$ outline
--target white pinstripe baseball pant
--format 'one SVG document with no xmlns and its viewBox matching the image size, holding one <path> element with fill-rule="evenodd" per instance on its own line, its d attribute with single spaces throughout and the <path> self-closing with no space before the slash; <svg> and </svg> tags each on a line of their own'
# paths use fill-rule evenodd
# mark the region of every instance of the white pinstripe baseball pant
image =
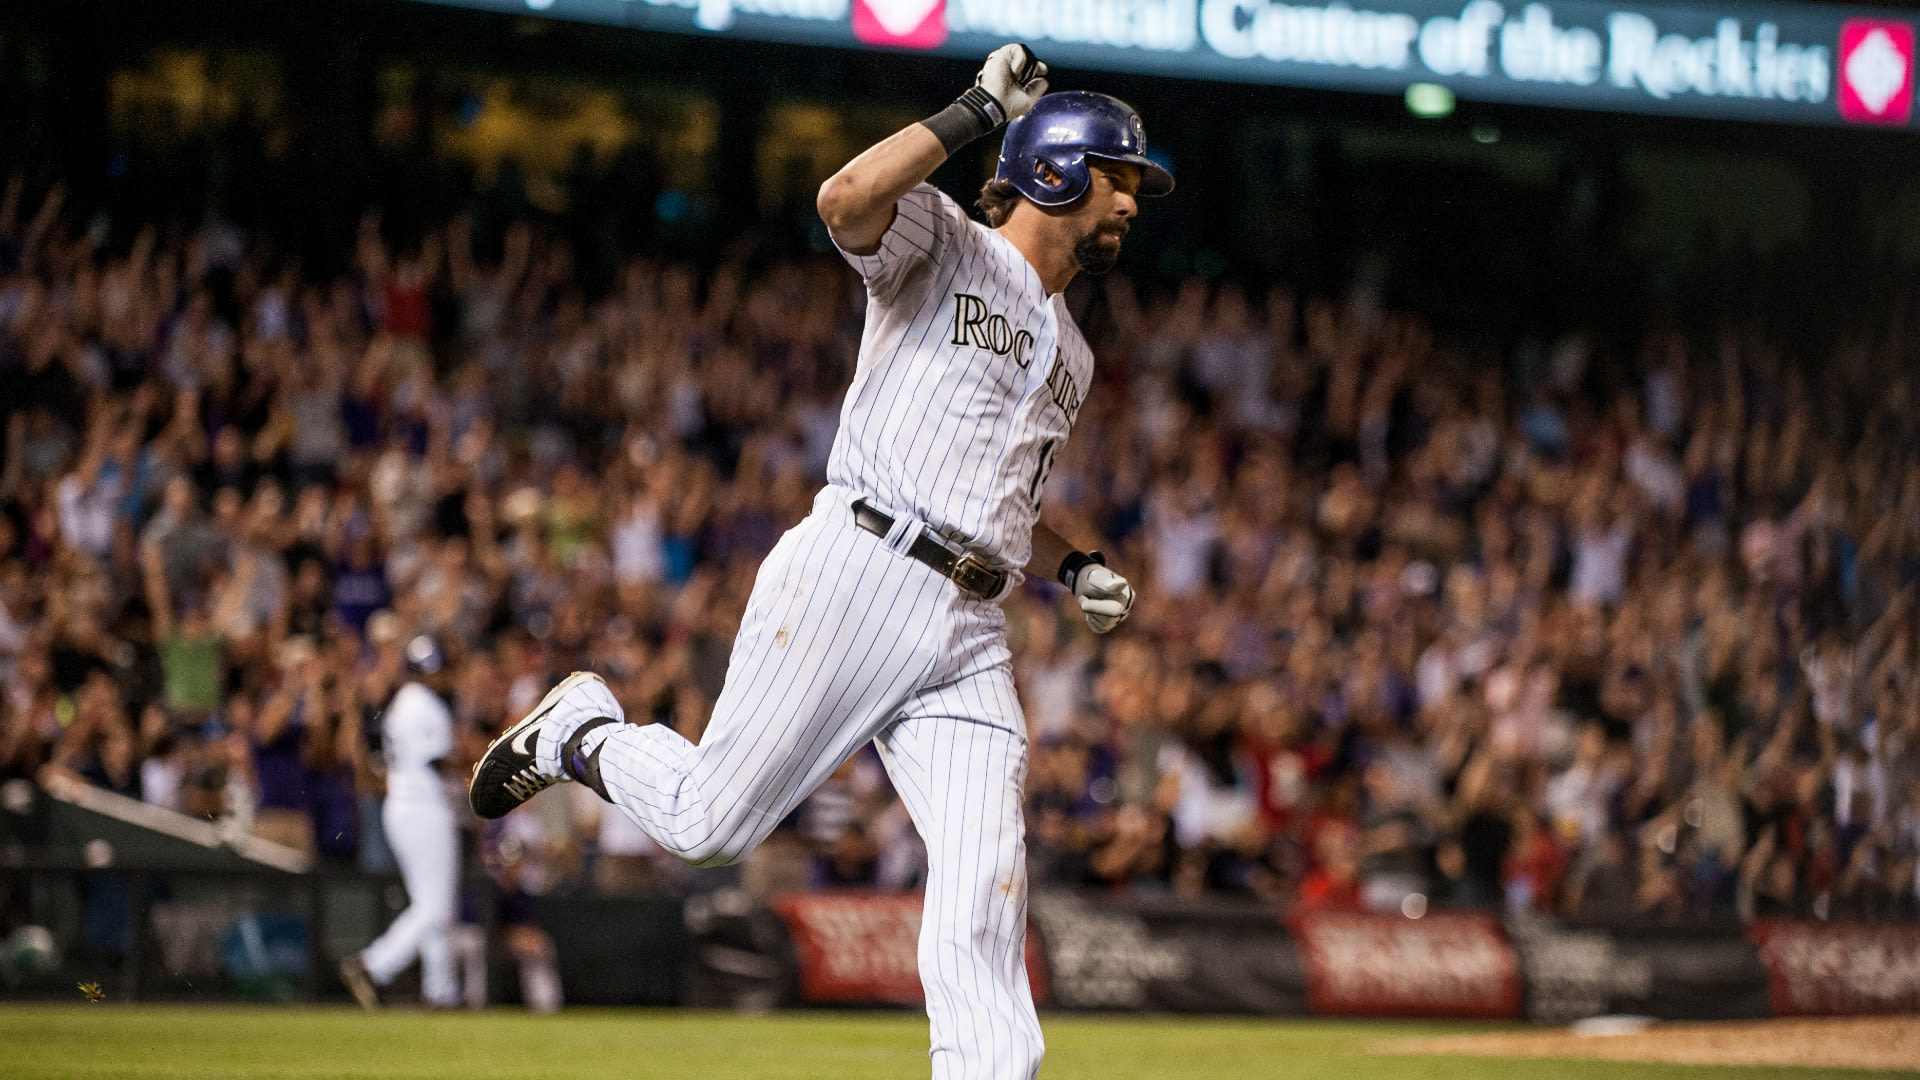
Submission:
<svg viewBox="0 0 1920 1080">
<path fill-rule="evenodd" d="M 1022 803 L 1027 757 L 1025 722 L 1014 692 L 1003 614 L 997 603 L 970 599 L 945 578 L 852 524 L 849 492 L 829 486 L 817 496 L 812 514 L 782 538 L 759 571 L 711 722 L 697 747 L 665 725 L 619 725 L 600 747 L 600 774 L 609 797 L 664 847 L 697 864 L 718 865 L 744 858 L 813 789 L 869 740 L 877 740 L 885 766 L 928 847 L 929 872 L 918 955 L 930 1021 L 934 1080 L 1029 1080 L 1041 1064 L 1043 1044 L 1024 963 L 1027 888 Z"/>
</svg>

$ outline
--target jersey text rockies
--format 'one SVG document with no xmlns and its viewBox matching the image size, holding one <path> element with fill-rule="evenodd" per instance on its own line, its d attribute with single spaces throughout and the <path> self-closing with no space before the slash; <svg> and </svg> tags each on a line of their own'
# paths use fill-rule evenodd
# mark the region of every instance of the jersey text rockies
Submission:
<svg viewBox="0 0 1920 1080">
<path fill-rule="evenodd" d="M 893 222 L 873 255 L 847 255 L 866 282 L 868 303 L 860 356 L 829 462 L 828 480 L 896 516 L 905 513 L 1007 568 L 1024 566 L 1052 462 L 1069 434 L 1092 378 L 1092 356 L 1059 295 L 1048 295 L 1033 267 L 1011 241 L 969 217 L 950 197 L 921 184 L 899 201 Z"/>
</svg>

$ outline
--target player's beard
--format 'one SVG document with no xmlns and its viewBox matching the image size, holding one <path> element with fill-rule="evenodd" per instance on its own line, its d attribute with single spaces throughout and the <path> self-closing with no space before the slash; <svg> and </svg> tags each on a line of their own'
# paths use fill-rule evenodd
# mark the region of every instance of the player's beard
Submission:
<svg viewBox="0 0 1920 1080">
<path fill-rule="evenodd" d="M 1123 239 L 1130 226 L 1122 222 L 1116 225 L 1100 225 L 1091 230 L 1078 241 L 1074 248 L 1074 257 L 1080 270 L 1091 275 L 1099 276 L 1109 272 L 1117 262 Z"/>
</svg>

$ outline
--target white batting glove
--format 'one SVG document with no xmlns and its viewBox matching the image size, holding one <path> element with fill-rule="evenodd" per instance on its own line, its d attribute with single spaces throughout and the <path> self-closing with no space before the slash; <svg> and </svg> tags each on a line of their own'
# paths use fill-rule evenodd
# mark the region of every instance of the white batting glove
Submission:
<svg viewBox="0 0 1920 1080">
<path fill-rule="evenodd" d="M 1084 566 L 1075 575 L 1072 589 L 1090 627 L 1095 633 L 1104 634 L 1118 626 L 1129 614 L 1135 598 L 1135 591 L 1125 578 L 1103 565 L 1095 563 Z"/>
<path fill-rule="evenodd" d="M 1038 98 L 1048 92 L 1047 65 L 1039 60 L 1026 45 L 1010 42 L 989 55 L 976 80 L 976 85 L 992 96 L 1003 114 L 1003 121 L 1011 121 L 1028 112 Z"/>
</svg>

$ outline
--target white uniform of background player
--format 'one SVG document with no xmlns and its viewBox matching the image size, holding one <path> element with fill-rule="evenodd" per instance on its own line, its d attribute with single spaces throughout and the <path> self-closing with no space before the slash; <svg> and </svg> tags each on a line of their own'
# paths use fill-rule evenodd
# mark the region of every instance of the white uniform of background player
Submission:
<svg viewBox="0 0 1920 1080">
<path fill-rule="evenodd" d="M 446 703 L 423 682 L 409 680 L 396 693 L 381 717 L 387 788 L 382 808 L 383 828 L 407 889 L 409 905 L 359 957 L 366 978 L 384 987 L 418 957 L 422 971 L 422 997 L 429 1006 L 452 1007 L 459 999 L 451 936 L 456 915 L 459 863 L 459 837 L 455 817 L 438 764 L 453 751 L 453 718 Z M 406 647 L 409 666 L 427 675 L 439 671 L 439 652 L 432 642 L 420 637 Z M 342 968 L 350 989 L 366 1004 L 349 965 Z"/>
<path fill-rule="evenodd" d="M 741 859 L 847 758 L 872 740 L 928 849 L 928 874 L 919 955 L 931 1024 L 933 1075 L 942 1078 L 1031 1078 L 1044 1050 L 1025 969 L 1026 879 L 1022 806 L 1028 747 L 999 602 L 1029 560 L 1045 474 L 1091 383 L 1092 356 L 1059 297 L 1010 239 L 973 221 L 952 200 L 920 181 L 950 152 L 946 135 L 933 142 L 934 119 L 898 134 L 843 170 L 903 139 L 913 158 L 889 180 L 901 192 L 872 254 L 848 254 L 870 295 L 864 339 L 823 489 L 807 518 L 782 538 L 760 568 L 711 721 L 697 747 L 663 724 L 629 726 L 604 683 L 584 672 L 561 683 L 526 720 L 501 736 L 476 768 L 470 797 L 481 816 L 498 816 L 556 778 L 584 779 L 638 822 L 663 848 L 701 865 Z M 1045 91 L 1044 67 L 1017 45 L 991 56 L 976 91 L 1017 117 Z M 994 596 L 971 595 L 912 552 L 925 532 L 1005 573 Z M 1132 589 L 1104 566 L 1086 564 L 1075 591 L 1096 630 L 1112 629 L 1132 604 Z M 855 524 L 859 500 L 893 520 L 884 537 Z M 1071 548 L 1046 529 L 1047 547 L 1035 564 L 1051 575 Z"/>
</svg>

